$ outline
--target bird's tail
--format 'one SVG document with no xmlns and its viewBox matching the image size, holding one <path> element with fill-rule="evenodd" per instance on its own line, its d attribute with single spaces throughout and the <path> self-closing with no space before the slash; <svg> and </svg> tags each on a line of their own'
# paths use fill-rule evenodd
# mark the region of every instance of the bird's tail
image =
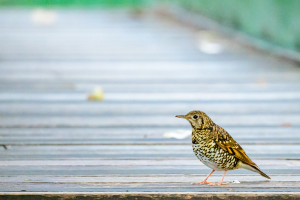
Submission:
<svg viewBox="0 0 300 200">
<path fill-rule="evenodd" d="M 239 168 L 243 168 L 254 172 L 258 173 L 262 176 L 266 178 L 271 179 L 271 178 L 259 169 L 258 166 L 250 165 L 243 163 L 240 161 L 239 164 Z"/>
<path fill-rule="evenodd" d="M 272 179 L 270 177 L 263 172 L 257 167 L 255 166 L 250 166 L 252 167 L 256 170 L 254 171 L 260 174 L 260 175 L 268 179 Z"/>
</svg>

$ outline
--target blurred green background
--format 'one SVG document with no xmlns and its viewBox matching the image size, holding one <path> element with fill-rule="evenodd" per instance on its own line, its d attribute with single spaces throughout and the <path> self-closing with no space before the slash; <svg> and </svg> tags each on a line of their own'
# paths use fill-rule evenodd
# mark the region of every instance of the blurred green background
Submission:
<svg viewBox="0 0 300 200">
<path fill-rule="evenodd" d="M 198 12 L 225 25 L 244 32 L 252 36 L 263 39 L 289 49 L 300 52 L 300 0 L 193 0 L 189 1 L 181 0 L 176 0 L 184 8 L 194 12 Z M 169 2 L 174 2 L 174 0 L 165 0 Z"/>
<path fill-rule="evenodd" d="M 132 7 L 147 8 L 162 3 L 171 7 L 175 5 L 195 13 L 199 13 L 221 23 L 226 26 L 239 30 L 246 34 L 261 40 L 266 41 L 283 48 L 297 52 L 300 52 L 300 0 L 0 0 L 0 6 L 60 6 L 64 7 L 68 6 L 75 7 L 110 7 L 108 8 Z"/>
<path fill-rule="evenodd" d="M 151 0 L 0 0 L 0 5 L 9 6 L 83 6 L 88 7 L 86 6 L 109 7 L 121 7 L 140 6 L 144 6 L 151 2 Z"/>
</svg>

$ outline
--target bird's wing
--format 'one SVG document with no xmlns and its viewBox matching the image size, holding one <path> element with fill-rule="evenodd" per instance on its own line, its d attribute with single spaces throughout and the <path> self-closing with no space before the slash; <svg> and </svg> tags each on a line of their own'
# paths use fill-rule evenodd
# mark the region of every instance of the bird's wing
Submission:
<svg viewBox="0 0 300 200">
<path fill-rule="evenodd" d="M 219 126 L 218 125 L 214 125 L 212 128 L 212 132 L 211 134 L 213 137 L 213 139 L 219 147 L 220 147 L 225 151 L 229 153 L 234 156 L 240 160 L 244 163 L 248 164 L 252 166 L 257 166 L 246 154 L 244 150 L 242 148 L 231 136 L 228 132 Z"/>
</svg>

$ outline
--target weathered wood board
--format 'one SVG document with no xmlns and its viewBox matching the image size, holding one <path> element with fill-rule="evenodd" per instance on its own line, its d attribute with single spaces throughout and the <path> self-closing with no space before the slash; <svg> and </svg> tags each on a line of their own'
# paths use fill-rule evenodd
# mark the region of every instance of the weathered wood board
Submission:
<svg viewBox="0 0 300 200">
<path fill-rule="evenodd" d="M 112 199 L 140 199 L 163 198 L 168 199 L 247 198 L 251 199 L 276 198 L 296 199 L 300 197 L 300 71 L 297 65 L 254 52 L 220 35 L 215 39 L 224 49 L 218 54 L 207 54 L 199 48 L 203 32 L 148 13 L 137 16 L 128 11 L 96 10 L 52 10 L 55 21 L 44 23 L 33 20 L 34 9 L 23 9 L 1 8 L 0 13 L 0 188 L 0 199 L 20 199 L 24 198 L 47 199 L 65 198 Z M 188 123 L 173 116 L 197 109 L 205 111 L 215 122 L 223 127 L 240 143 L 247 153 L 272 179 L 268 180 L 252 172 L 244 170 L 230 171 L 224 180 L 230 184 L 224 186 L 190 185 L 201 180 L 211 171 L 193 156 L 189 134 L 184 139 L 166 138 L 165 132 L 192 131 Z M 88 97 L 99 85 L 104 91 L 104 101 L 88 101 Z M 223 173 L 217 172 L 211 176 L 210 181 L 219 181 Z M 233 183 L 236 179 L 241 183 Z"/>
</svg>

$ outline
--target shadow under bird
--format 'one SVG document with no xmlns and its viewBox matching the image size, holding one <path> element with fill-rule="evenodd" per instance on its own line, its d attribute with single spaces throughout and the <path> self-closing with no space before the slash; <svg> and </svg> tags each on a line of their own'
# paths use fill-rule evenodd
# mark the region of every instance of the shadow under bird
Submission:
<svg viewBox="0 0 300 200">
<path fill-rule="evenodd" d="M 221 127 L 214 123 L 208 115 L 201 111 L 192 111 L 185 115 L 177 115 L 176 117 L 185 119 L 189 121 L 193 129 L 192 132 L 192 143 L 193 151 L 198 159 L 205 165 L 214 170 L 201 182 L 192 184 L 205 184 L 216 185 L 212 182 L 207 182 L 207 180 L 211 174 L 215 171 L 225 171 L 221 181 L 217 185 L 225 185 L 228 183 L 223 183 L 224 178 L 228 170 L 233 170 L 241 168 L 249 170 L 258 173 L 266 178 L 271 179 L 270 177 L 260 170 L 258 166 L 247 156 L 245 152 L 242 148 L 231 136 L 228 132 Z"/>
</svg>

